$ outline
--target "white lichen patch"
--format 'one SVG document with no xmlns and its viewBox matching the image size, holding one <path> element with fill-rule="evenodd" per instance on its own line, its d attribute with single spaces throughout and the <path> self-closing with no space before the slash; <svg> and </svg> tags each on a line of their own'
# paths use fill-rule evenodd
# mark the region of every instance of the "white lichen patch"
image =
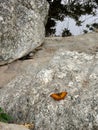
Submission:
<svg viewBox="0 0 98 130">
<path fill-rule="evenodd" d="M 98 52 L 96 52 L 96 58 L 98 58 Z"/>
<path fill-rule="evenodd" d="M 98 113 L 95 118 L 96 123 L 98 123 Z"/>
<path fill-rule="evenodd" d="M 73 87 L 74 84 L 71 80 L 68 85 L 69 86 Z"/>
<path fill-rule="evenodd" d="M 3 21 L 3 17 L 1 15 L 0 17 L 0 21 Z"/>
<path fill-rule="evenodd" d="M 58 78 L 62 79 L 67 76 L 65 75 L 68 73 L 64 72 L 66 73 L 61 72 L 58 72 L 57 75 Z"/>
<path fill-rule="evenodd" d="M 92 73 L 89 78 L 91 79 L 89 80 L 93 80 L 98 79 L 97 75 L 94 73 Z"/>
<path fill-rule="evenodd" d="M 52 80 L 54 73 L 54 71 L 52 70 L 45 69 L 41 70 L 37 75 L 37 77 L 42 83 L 46 84 Z"/>
</svg>

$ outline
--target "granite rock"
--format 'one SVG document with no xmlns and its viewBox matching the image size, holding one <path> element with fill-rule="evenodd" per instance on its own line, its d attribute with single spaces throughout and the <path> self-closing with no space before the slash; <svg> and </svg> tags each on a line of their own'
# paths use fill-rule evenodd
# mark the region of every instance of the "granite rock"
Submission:
<svg viewBox="0 0 98 130">
<path fill-rule="evenodd" d="M 77 51 L 73 49 L 73 51 L 64 49 L 64 44 L 60 43 L 55 52 L 52 49 L 51 52 L 47 50 L 51 56 L 48 55 L 41 58 L 42 49 L 39 53 L 41 57 L 37 58 L 37 54 L 35 58 L 26 61 L 22 61 L 18 70 L 20 72 L 9 82 L 3 85 L 0 90 L 0 106 L 9 114 L 14 117 L 14 121 L 18 123 L 24 123 L 26 122 L 35 124 L 35 130 L 98 130 L 98 53 L 95 49 L 95 52 L 91 51 L 91 49 L 86 52 L 87 47 L 84 52 Z M 53 93 L 57 93 L 64 91 L 68 93 L 64 100 L 56 101 L 50 96 Z M 83 41 L 88 42 L 85 37 L 89 37 L 90 42 L 94 41 L 95 37 L 94 33 L 94 39 L 89 35 L 83 36 L 79 36 L 79 39 L 82 39 L 81 44 L 83 43 L 83 47 L 85 48 Z M 58 41 L 56 37 L 55 42 Z M 52 39 L 52 46 L 54 42 Z M 89 46 L 91 47 L 91 42 Z M 95 46 L 92 46 L 92 50 L 93 48 Z M 73 39 L 73 43 L 75 42 Z M 80 45 L 81 47 L 82 49 L 82 45 Z M 8 73 L 8 71 L 5 72 Z M 60 39 L 59 40 L 61 43 Z M 97 46 L 97 41 L 96 44 Z"/>
<path fill-rule="evenodd" d="M 0 65 L 6 64 L 11 62 L 26 55 L 36 48 L 42 44 L 45 36 L 45 28 L 46 18 L 48 14 L 48 8 L 49 8 L 48 4 L 46 0 L 7 0 L 0 0 Z"/>
<path fill-rule="evenodd" d="M 12 124 L 8 124 L 6 123 L 0 122 L 0 130 L 30 130 L 25 127 L 21 125 Z"/>
</svg>

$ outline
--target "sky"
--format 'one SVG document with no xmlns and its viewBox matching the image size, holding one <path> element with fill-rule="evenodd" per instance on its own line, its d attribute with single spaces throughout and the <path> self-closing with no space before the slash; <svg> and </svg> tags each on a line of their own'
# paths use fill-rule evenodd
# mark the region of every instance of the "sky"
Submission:
<svg viewBox="0 0 98 130">
<path fill-rule="evenodd" d="M 64 29 L 65 28 L 69 29 L 72 34 L 75 35 L 83 34 L 83 29 L 87 29 L 88 30 L 86 27 L 87 24 L 91 24 L 96 22 L 97 24 L 98 22 L 98 8 L 97 11 L 97 15 L 96 16 L 88 15 L 82 15 L 80 18 L 81 22 L 82 20 L 83 22 L 81 25 L 83 26 L 76 26 L 76 24 L 75 20 L 69 17 L 65 17 L 64 20 L 65 21 L 60 22 L 62 21 L 56 21 L 56 28 L 55 26 L 56 30 L 56 35 L 61 35 L 61 34 Z"/>
<path fill-rule="evenodd" d="M 66 29 L 67 27 L 68 31 L 69 29 L 73 36 L 74 35 L 79 35 L 84 33 L 83 30 L 85 29 L 89 31 L 90 32 L 86 27 L 87 24 L 91 24 L 96 22 L 97 24 L 98 22 L 98 8 L 96 11 L 96 15 L 95 16 L 91 15 L 82 15 L 80 18 L 81 22 L 82 20 L 83 22 L 81 25 L 83 26 L 76 26 L 76 24 L 75 20 L 69 17 L 65 17 L 63 21 L 62 22 L 60 21 L 56 21 L 56 26 L 53 28 L 56 28 L 56 32 L 55 35 L 57 36 L 61 36 L 62 33 L 65 27 Z M 68 2 L 68 0 L 62 0 L 62 4 L 64 4 Z M 83 2 L 85 0 L 80 0 L 80 2 Z"/>
</svg>

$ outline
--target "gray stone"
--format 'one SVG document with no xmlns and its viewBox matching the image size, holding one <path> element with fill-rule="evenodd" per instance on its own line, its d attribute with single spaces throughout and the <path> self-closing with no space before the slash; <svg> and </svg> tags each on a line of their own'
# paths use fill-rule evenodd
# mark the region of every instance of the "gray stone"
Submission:
<svg viewBox="0 0 98 130">
<path fill-rule="evenodd" d="M 26 122 L 35 124 L 35 130 L 98 130 L 98 55 L 97 48 L 98 34 L 94 33 L 94 34 L 83 35 L 76 38 L 66 38 L 68 39 L 58 38 L 46 39 L 46 44 L 43 45 L 42 50 L 38 51 L 36 55 L 32 59 L 25 61 L 19 62 L 16 64 L 21 64 L 18 66 L 14 63 L 4 68 L 5 73 L 9 74 L 17 70 L 16 76 L 12 78 L 9 82 L 3 83 L 0 90 L 0 106 L 7 112 L 14 117 L 14 121 L 18 123 L 22 123 Z M 64 100 L 56 101 L 49 96 L 53 93 L 58 93 L 63 91 L 67 91 L 67 95 Z M 75 41 L 80 44 L 76 44 L 75 48 L 71 46 Z M 70 41 L 69 47 L 64 43 Z M 51 42 L 50 47 L 47 43 Z M 79 48 L 76 50 L 77 46 Z M 42 58 L 42 54 L 44 54 Z"/>
<path fill-rule="evenodd" d="M 1 65 L 12 62 L 13 61 L 17 59 L 22 57 L 22 56 L 26 55 L 36 48 L 42 44 L 45 36 L 45 30 L 44 26 L 46 22 L 46 18 L 48 14 L 48 8 L 49 8 L 48 4 L 46 0 L 7 0 L 0 0 L 0 65 Z"/>
<path fill-rule="evenodd" d="M 25 127 L 21 125 L 11 124 L 4 123 L 0 122 L 0 130 L 30 130 Z"/>
</svg>

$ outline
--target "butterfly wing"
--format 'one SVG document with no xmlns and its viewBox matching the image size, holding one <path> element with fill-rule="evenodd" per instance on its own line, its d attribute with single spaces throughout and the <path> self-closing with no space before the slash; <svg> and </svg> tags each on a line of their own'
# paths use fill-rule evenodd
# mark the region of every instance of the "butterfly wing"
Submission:
<svg viewBox="0 0 98 130">
<path fill-rule="evenodd" d="M 53 99 L 58 101 L 64 99 L 67 94 L 66 90 L 65 92 L 58 93 L 54 93 L 50 95 Z"/>
</svg>

